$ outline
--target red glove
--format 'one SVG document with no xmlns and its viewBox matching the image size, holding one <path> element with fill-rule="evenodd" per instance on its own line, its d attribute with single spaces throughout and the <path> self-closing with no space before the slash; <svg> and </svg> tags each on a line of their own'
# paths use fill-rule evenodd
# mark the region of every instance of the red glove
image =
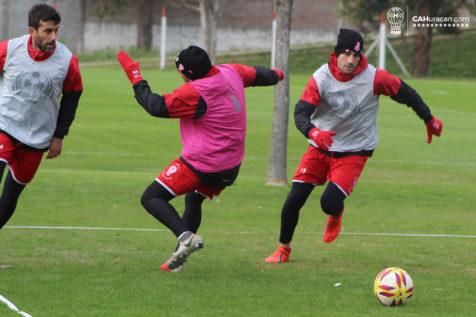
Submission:
<svg viewBox="0 0 476 317">
<path fill-rule="evenodd" d="M 430 122 L 426 124 L 427 132 L 427 143 L 431 143 L 432 141 L 432 136 L 435 135 L 439 137 L 441 135 L 443 126 L 443 122 L 439 119 L 437 117 L 433 116 Z"/>
<path fill-rule="evenodd" d="M 119 63 L 120 63 L 132 85 L 134 85 L 140 81 L 144 79 L 143 78 L 140 73 L 140 64 L 137 62 L 131 59 L 128 54 L 122 51 L 118 51 L 120 52 L 117 55 L 117 59 Z"/>
<path fill-rule="evenodd" d="M 331 146 L 332 146 L 333 142 L 333 137 L 336 133 L 333 131 L 329 131 L 321 130 L 317 128 L 314 128 L 310 130 L 308 135 L 310 139 L 314 141 L 318 147 L 322 149 L 323 150 L 328 151 Z"/>
<path fill-rule="evenodd" d="M 283 74 L 282 70 L 276 68 L 272 68 L 272 69 L 278 76 L 279 81 L 282 81 L 284 78 L 284 72 Z"/>
</svg>

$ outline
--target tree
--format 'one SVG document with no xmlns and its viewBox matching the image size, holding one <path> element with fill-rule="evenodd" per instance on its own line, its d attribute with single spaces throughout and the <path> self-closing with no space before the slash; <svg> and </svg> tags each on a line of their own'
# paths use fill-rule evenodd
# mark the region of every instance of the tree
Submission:
<svg viewBox="0 0 476 317">
<path fill-rule="evenodd" d="M 201 32 L 201 41 L 203 42 L 212 61 L 214 60 L 216 54 L 217 36 L 217 16 L 219 5 L 219 0 L 199 0 L 199 5 Z"/>
<path fill-rule="evenodd" d="M 420 76 L 424 76 L 428 74 L 428 70 L 430 61 L 430 56 L 432 37 L 432 29 L 428 27 L 424 28 L 417 28 L 416 32 L 416 39 L 415 52 L 414 59 L 412 65 L 412 71 L 413 75 Z M 419 16 L 432 16 L 431 11 L 435 12 L 436 10 L 432 9 L 432 6 L 436 6 L 439 7 L 441 1 L 424 0 L 426 1 L 420 1 L 418 11 Z"/>
<path fill-rule="evenodd" d="M 152 49 L 153 29 L 154 4 L 160 4 L 161 1 L 157 0 L 138 0 L 134 1 L 128 0 L 95 0 L 97 1 L 88 0 L 91 6 L 93 14 L 101 19 L 110 16 L 116 16 L 122 14 L 127 7 L 133 5 L 136 9 L 137 37 L 137 47 L 148 50 Z"/>
<path fill-rule="evenodd" d="M 142 49 L 149 50 L 152 48 L 153 36 L 153 28 L 154 6 L 155 0 L 136 0 L 137 18 L 137 47 Z"/>
<path fill-rule="evenodd" d="M 343 8 L 341 14 L 349 18 L 360 28 L 367 31 L 376 31 L 378 28 L 380 13 L 384 13 L 393 6 L 402 7 L 401 1 L 387 0 L 342 0 Z M 455 0 L 451 1 L 435 0 L 416 0 L 406 2 L 410 13 L 414 11 L 414 15 L 434 17 L 439 16 L 457 16 L 457 10 L 466 5 L 467 0 Z M 414 57 L 412 63 L 412 73 L 417 76 L 427 76 L 429 67 L 432 37 L 433 31 L 431 27 L 420 27 L 416 29 L 416 34 L 414 52 Z"/>
<path fill-rule="evenodd" d="M 290 48 L 290 36 L 291 20 L 293 0 L 276 0 L 277 21 L 276 52 L 276 59 L 275 63 L 276 67 L 282 70 L 285 75 L 285 79 L 275 88 L 275 106 L 273 114 L 272 134 L 269 155 L 268 168 L 267 185 L 273 185 L 283 186 L 287 185 L 287 175 L 286 171 L 287 151 L 288 124 L 289 112 L 289 72 L 288 64 Z"/>
<path fill-rule="evenodd" d="M 85 48 L 84 37 L 85 39 L 85 34 L 86 14 L 86 0 L 80 0 L 79 2 L 78 0 L 79 10 L 79 18 L 78 27 L 79 37 L 77 42 L 76 49 L 78 53 L 83 53 Z"/>
<path fill-rule="evenodd" d="M 123 10 L 128 3 L 128 0 L 87 0 L 86 5 L 91 7 L 89 11 L 95 16 L 99 17 L 101 20 L 105 17 L 110 16 L 115 16 L 123 13 Z"/>
<path fill-rule="evenodd" d="M 416 28 L 415 53 L 412 65 L 412 73 L 416 76 L 424 76 L 428 75 L 432 38 L 433 35 L 432 28 Z M 457 10 L 465 6 L 467 1 L 463 0 L 455 0 L 451 1 L 435 0 L 419 0 L 414 3 L 415 8 L 419 16 L 428 16 L 433 17 L 437 16 L 444 17 L 454 17 L 458 15 Z M 442 33 L 451 33 L 456 35 L 461 32 L 456 28 L 442 29 Z"/>
<path fill-rule="evenodd" d="M 214 61 L 216 53 L 217 37 L 217 23 L 223 14 L 224 0 L 183 0 L 174 2 L 175 6 L 184 7 L 199 13 L 200 19 L 200 34 L 199 32 L 200 41 L 209 55 L 211 60 Z"/>
<path fill-rule="evenodd" d="M 368 33 L 377 31 L 379 28 L 380 19 L 379 17 L 381 13 L 386 11 L 393 6 L 390 0 L 342 0 L 342 11 L 340 12 L 341 16 L 345 17 L 350 19 L 355 26 L 360 30 Z"/>
</svg>

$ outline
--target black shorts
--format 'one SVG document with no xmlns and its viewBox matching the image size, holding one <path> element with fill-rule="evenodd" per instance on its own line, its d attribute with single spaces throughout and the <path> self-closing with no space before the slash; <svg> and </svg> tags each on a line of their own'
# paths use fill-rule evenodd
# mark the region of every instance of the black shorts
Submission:
<svg viewBox="0 0 476 317">
<path fill-rule="evenodd" d="M 238 175 L 241 164 L 230 169 L 218 172 L 211 172 L 211 173 L 199 171 L 192 166 L 185 160 L 180 156 L 180 160 L 190 168 L 198 177 L 203 184 L 203 185 L 213 187 L 222 187 L 231 186 L 235 181 Z"/>
</svg>

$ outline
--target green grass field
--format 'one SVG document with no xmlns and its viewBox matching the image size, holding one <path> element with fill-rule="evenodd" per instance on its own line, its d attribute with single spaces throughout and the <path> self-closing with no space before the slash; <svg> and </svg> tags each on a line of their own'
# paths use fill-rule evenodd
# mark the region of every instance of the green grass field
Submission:
<svg viewBox="0 0 476 317">
<path fill-rule="evenodd" d="M 85 88 L 76 120 L 65 142 L 63 154 L 55 160 L 45 160 L 31 185 L 24 192 L 18 207 L 7 228 L 0 232 L 0 264 L 10 264 L 10 268 L 0 271 L 0 293 L 32 316 L 395 316 L 475 316 L 476 254 L 476 107 L 476 82 L 469 80 L 408 80 L 445 124 L 443 137 L 427 145 L 425 126 L 410 109 L 382 96 L 379 118 L 380 144 L 367 166 L 354 194 L 347 200 L 342 235 L 331 245 L 324 244 L 321 239 L 325 218 L 319 207 L 321 188 L 317 188 L 303 209 L 294 240 L 292 262 L 284 265 L 268 265 L 262 260 L 276 249 L 281 207 L 289 188 L 265 186 L 274 88 L 251 88 L 247 90 L 248 110 L 248 136 L 246 157 L 238 181 L 217 199 L 205 203 L 200 232 L 205 241 L 204 249 L 190 257 L 184 270 L 178 274 L 161 272 L 159 267 L 175 247 L 175 237 L 142 209 L 139 200 L 144 189 L 165 166 L 179 154 L 180 145 L 177 121 L 151 118 L 135 102 L 131 88 L 120 68 L 83 68 Z M 402 267 L 413 277 L 415 288 L 414 298 L 405 307 L 387 308 L 379 304 L 373 294 L 373 280 L 380 270 L 390 266 Z M 297 132 L 291 119 L 289 132 L 288 173 L 289 179 L 306 147 L 306 140 Z M 177 73 L 146 70 L 144 75 L 158 92 L 167 92 L 181 83 Z M 18 229 L 13 226 L 45 226 L 131 228 L 150 228 L 158 231 Z M 291 104 L 295 104 L 312 70 L 307 75 L 291 75 Z M 385 235 L 390 233 L 418 234 L 469 235 L 474 237 L 414 237 Z M 19 316 L 0 303 L 0 316 Z M 174 203 L 180 211 L 184 202 L 179 198 Z M 381 237 L 355 233 L 382 233 Z"/>
</svg>

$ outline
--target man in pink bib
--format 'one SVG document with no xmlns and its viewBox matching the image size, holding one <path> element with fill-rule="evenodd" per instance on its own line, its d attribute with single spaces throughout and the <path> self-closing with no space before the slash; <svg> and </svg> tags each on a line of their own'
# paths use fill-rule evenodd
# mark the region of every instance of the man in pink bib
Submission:
<svg viewBox="0 0 476 317">
<path fill-rule="evenodd" d="M 233 184 L 238 174 L 243 157 L 246 132 L 246 106 L 244 88 L 251 86 L 265 86 L 274 85 L 283 79 L 283 73 L 279 70 L 235 64 L 212 65 L 208 55 L 204 50 L 196 46 L 190 46 L 179 53 L 176 59 L 176 67 L 185 81 L 183 85 L 170 93 L 162 95 L 154 94 L 140 73 L 140 65 L 123 52 L 119 52 L 118 60 L 133 85 L 136 100 L 150 115 L 163 118 L 179 118 L 181 137 L 183 146 L 181 155 L 159 174 L 155 180 L 145 191 L 140 201 L 148 212 L 172 231 L 178 239 L 177 248 L 170 258 L 160 267 L 163 271 L 179 272 L 188 256 L 193 252 L 203 247 L 203 239 L 196 234 L 201 222 L 201 205 L 205 198 L 212 198 L 218 195 L 225 187 Z M 181 218 L 169 202 L 172 198 L 185 194 L 185 210 Z"/>
<path fill-rule="evenodd" d="M 268 263 L 284 263 L 290 259 L 292 237 L 299 218 L 299 212 L 316 185 L 327 184 L 321 196 L 320 203 L 322 209 L 328 216 L 323 236 L 324 243 L 332 243 L 340 233 L 342 216 L 344 211 L 344 201 L 352 192 L 368 159 L 372 154 L 378 143 L 378 134 L 376 121 L 380 95 L 385 95 L 412 108 L 426 126 L 427 142 L 431 143 L 433 135 L 441 136 L 443 122 L 431 114 L 429 107 L 424 103 L 419 94 L 402 80 L 382 69 L 377 69 L 368 63 L 363 51 L 364 43 L 361 35 L 353 29 L 340 29 L 337 43 L 328 63 L 321 66 L 310 78 L 299 101 L 296 105 L 294 114 L 296 126 L 308 140 L 309 146 L 294 174 L 292 187 L 282 208 L 281 215 L 281 229 L 278 249 L 264 260 Z"/>
</svg>

